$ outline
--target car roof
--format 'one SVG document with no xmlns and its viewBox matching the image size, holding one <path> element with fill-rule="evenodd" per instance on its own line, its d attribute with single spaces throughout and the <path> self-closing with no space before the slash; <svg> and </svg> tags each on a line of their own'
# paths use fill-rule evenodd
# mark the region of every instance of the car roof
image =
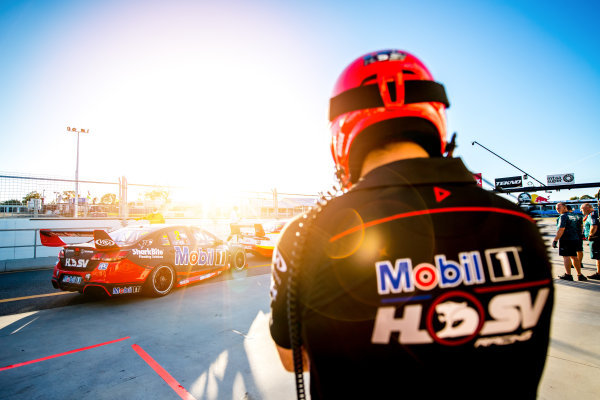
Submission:
<svg viewBox="0 0 600 400">
<path fill-rule="evenodd" d="M 194 228 L 203 230 L 207 230 L 202 227 L 198 225 L 182 224 L 146 224 L 144 225 L 129 225 L 118 229 L 122 229 L 142 230 L 146 230 L 150 229 L 153 232 L 157 231 L 164 228 Z"/>
</svg>

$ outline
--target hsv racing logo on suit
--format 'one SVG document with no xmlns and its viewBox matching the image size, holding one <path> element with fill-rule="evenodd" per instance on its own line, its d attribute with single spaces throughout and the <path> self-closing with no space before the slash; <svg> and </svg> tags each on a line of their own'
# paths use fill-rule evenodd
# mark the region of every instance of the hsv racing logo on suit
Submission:
<svg viewBox="0 0 600 400">
<path fill-rule="evenodd" d="M 521 289 L 520 285 L 482 286 L 486 281 L 484 270 L 486 265 L 491 282 L 509 282 L 523 279 L 523 272 L 519 255 L 520 248 L 514 247 L 486 249 L 483 258 L 478 251 L 459 252 L 459 261 L 448 260 L 445 255 L 434 255 L 434 264 L 422 263 L 413 268 L 411 259 L 397 259 L 393 265 L 389 260 L 375 262 L 378 294 L 386 296 L 380 302 L 390 305 L 378 307 L 371 342 L 384 345 L 390 342 L 393 333 L 398 333 L 398 342 L 404 344 L 419 344 L 436 343 L 448 346 L 460 345 L 474 340 L 474 346 L 504 345 L 527 340 L 531 337 L 531 329 L 536 325 L 548 298 L 550 290 L 546 281 L 529 283 L 527 290 L 511 291 Z M 436 297 L 426 292 L 439 288 L 450 288 Z M 454 288 L 461 284 L 472 287 L 474 294 Z M 418 296 L 411 293 L 418 289 L 423 293 Z M 389 297 L 397 293 L 401 297 Z"/>
</svg>

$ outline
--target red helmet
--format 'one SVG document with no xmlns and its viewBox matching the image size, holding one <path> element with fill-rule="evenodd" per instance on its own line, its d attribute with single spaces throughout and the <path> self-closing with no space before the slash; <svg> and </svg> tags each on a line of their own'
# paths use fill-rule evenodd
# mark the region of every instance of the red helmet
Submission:
<svg viewBox="0 0 600 400">
<path fill-rule="evenodd" d="M 409 53 L 398 50 L 386 50 L 366 54 L 353 62 L 342 72 L 335 85 L 330 102 L 330 127 L 332 135 L 331 151 L 335 162 L 339 179 L 345 188 L 358 181 L 364 159 L 370 150 L 389 141 L 409 141 L 418 143 L 433 157 L 443 155 L 446 145 L 446 125 L 445 110 L 449 105 L 443 85 L 433 81 L 432 75 L 421 61 Z"/>
</svg>

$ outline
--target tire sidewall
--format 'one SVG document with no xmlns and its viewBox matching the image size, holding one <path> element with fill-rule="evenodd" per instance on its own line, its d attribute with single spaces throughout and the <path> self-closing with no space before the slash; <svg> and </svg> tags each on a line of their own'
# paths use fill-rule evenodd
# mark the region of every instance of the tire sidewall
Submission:
<svg viewBox="0 0 600 400">
<path fill-rule="evenodd" d="M 246 255 L 244 250 L 242 249 L 235 249 L 232 253 L 231 261 L 230 266 L 230 270 L 234 273 L 240 272 L 244 270 L 246 267 Z"/>
<path fill-rule="evenodd" d="M 165 296 L 171 292 L 175 285 L 176 278 L 174 269 L 168 265 L 157 265 L 148 276 L 146 284 L 147 288 L 147 292 L 152 296 L 157 297 Z M 161 274 L 168 270 L 171 275 L 171 282 L 168 288 L 164 290 L 160 290 L 155 287 L 155 279 L 158 274 Z"/>
</svg>

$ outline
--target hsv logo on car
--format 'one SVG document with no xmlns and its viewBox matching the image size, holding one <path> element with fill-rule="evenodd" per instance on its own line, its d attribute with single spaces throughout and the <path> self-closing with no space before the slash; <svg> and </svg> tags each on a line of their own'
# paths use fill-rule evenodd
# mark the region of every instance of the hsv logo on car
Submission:
<svg viewBox="0 0 600 400">
<path fill-rule="evenodd" d="M 89 260 L 68 258 L 65 258 L 65 266 L 70 267 L 86 268 L 89 262 Z"/>
<path fill-rule="evenodd" d="M 111 240 L 103 239 L 99 239 L 94 241 L 97 246 L 102 247 L 113 247 L 115 246 L 115 242 Z"/>
</svg>

